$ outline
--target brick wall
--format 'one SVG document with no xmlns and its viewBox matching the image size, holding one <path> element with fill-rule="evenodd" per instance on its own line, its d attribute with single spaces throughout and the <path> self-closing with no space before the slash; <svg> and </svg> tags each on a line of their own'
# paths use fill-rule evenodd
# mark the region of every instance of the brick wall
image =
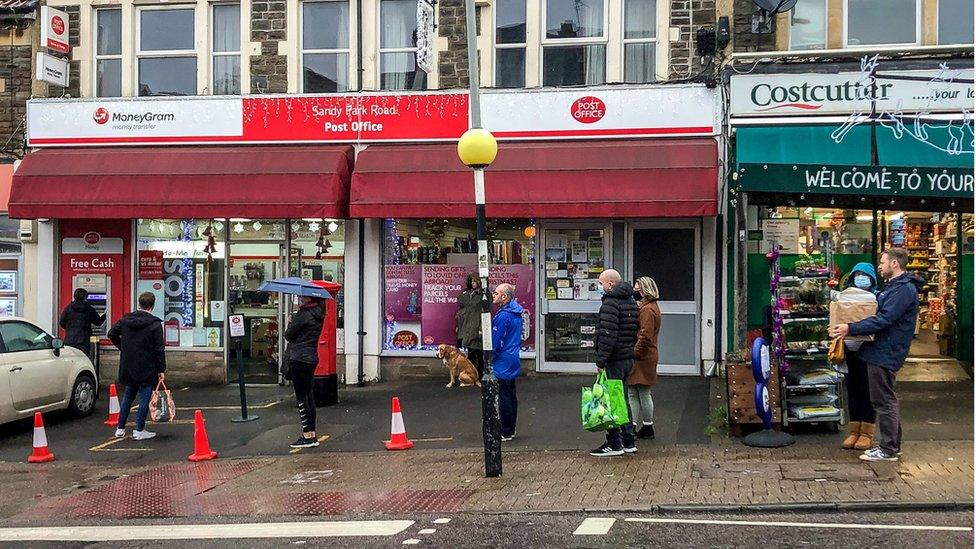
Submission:
<svg viewBox="0 0 976 549">
<path fill-rule="evenodd" d="M 679 40 L 670 42 L 670 61 L 668 74 L 669 78 L 683 78 L 700 72 L 702 67 L 701 61 L 695 52 L 695 39 L 697 31 L 702 28 L 714 29 L 716 21 L 716 9 L 715 0 L 671 0 L 670 27 L 679 29 Z"/>
<path fill-rule="evenodd" d="M 30 98 L 32 89 L 32 45 L 0 47 L 0 78 L 4 83 L 4 90 L 0 96 L 0 156 L 19 158 L 23 153 L 24 127 L 23 123 L 26 115 L 26 101 Z"/>
<path fill-rule="evenodd" d="M 438 36 L 447 38 L 448 44 L 448 49 L 438 51 L 438 65 L 439 87 L 443 89 L 464 88 L 469 85 L 468 79 L 467 36 L 464 0 L 439 0 L 438 5 Z M 477 21 L 479 36 L 481 32 L 481 10 L 476 10 L 478 14 Z"/>
<path fill-rule="evenodd" d="M 251 24 L 251 41 L 261 42 L 261 55 L 250 56 L 251 84 L 251 93 L 284 93 L 288 92 L 287 57 L 279 54 L 279 43 L 287 39 L 287 4 L 283 1 L 259 1 L 252 3 Z"/>
<path fill-rule="evenodd" d="M 735 0 L 733 7 L 732 34 L 733 39 L 732 46 L 734 52 L 776 51 L 776 19 L 772 23 L 772 32 L 768 34 L 753 34 L 752 29 L 752 16 L 758 9 L 752 0 Z"/>
<path fill-rule="evenodd" d="M 78 48 L 80 44 L 80 7 L 76 5 L 59 8 L 68 14 L 69 22 L 69 45 L 73 48 Z M 80 87 L 80 83 L 81 61 L 70 60 L 69 63 L 69 84 L 64 94 L 77 98 L 81 96 Z M 60 94 L 60 88 L 53 86 L 49 86 L 49 96 L 55 96 Z"/>
</svg>

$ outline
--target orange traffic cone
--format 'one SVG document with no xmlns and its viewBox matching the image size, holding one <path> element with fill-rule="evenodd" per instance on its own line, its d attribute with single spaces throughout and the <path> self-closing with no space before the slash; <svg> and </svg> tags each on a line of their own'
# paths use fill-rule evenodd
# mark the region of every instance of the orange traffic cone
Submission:
<svg viewBox="0 0 976 549">
<path fill-rule="evenodd" d="M 120 405 L 115 384 L 114 383 L 110 385 L 109 392 L 109 410 L 108 417 L 104 424 L 108 426 L 117 427 L 120 410 Z"/>
<path fill-rule="evenodd" d="M 194 435 L 194 453 L 188 457 L 189 460 L 195 462 L 214 459 L 218 456 L 217 452 L 211 450 L 205 427 L 203 416 L 201 410 L 195 410 Z"/>
<path fill-rule="evenodd" d="M 391 441 L 385 442 L 386 450 L 406 450 L 412 448 L 414 444 L 407 437 L 403 421 L 398 397 L 393 397 L 392 402 Z"/>
<path fill-rule="evenodd" d="M 42 463 L 54 461 L 56 457 L 49 450 L 41 413 L 36 411 L 34 420 L 33 443 L 33 449 L 32 453 L 27 460 L 30 463 Z"/>
</svg>

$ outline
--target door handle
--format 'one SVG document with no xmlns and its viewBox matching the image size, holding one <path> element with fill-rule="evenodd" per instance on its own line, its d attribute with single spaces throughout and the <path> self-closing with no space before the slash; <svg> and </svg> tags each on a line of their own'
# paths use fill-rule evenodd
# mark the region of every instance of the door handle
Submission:
<svg viewBox="0 0 976 549">
<path fill-rule="evenodd" d="M 23 368 L 19 366 L 16 366 L 12 368 L 11 367 L 10 372 L 14 372 L 21 371 Z"/>
</svg>

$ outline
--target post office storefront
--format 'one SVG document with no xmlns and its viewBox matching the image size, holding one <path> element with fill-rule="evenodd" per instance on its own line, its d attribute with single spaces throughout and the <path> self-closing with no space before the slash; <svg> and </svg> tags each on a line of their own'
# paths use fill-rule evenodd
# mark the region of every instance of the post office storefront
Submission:
<svg viewBox="0 0 976 549">
<path fill-rule="evenodd" d="M 473 262 L 474 204 L 472 173 L 457 160 L 454 143 L 468 126 L 466 93 L 434 93 L 335 96 L 31 101 L 30 153 L 15 175 L 10 211 L 15 217 L 42 219 L 38 248 L 53 259 L 45 269 L 58 295 L 39 299 L 39 310 L 50 311 L 49 328 L 81 275 L 111 282 L 106 292 L 113 321 L 130 309 L 141 290 L 161 292 L 172 357 L 194 382 L 227 381 L 226 317 L 240 311 L 254 324 L 244 351 L 254 370 L 272 382 L 291 302 L 254 291 L 260 281 L 284 275 L 330 278 L 345 285 L 341 297 L 340 375 L 349 383 L 437 370 L 433 347 L 454 342 L 454 301 Z M 499 158 L 486 172 L 488 217 L 492 221 L 492 280 L 513 282 L 527 313 L 522 356 L 540 372 L 592 370 L 592 321 L 600 304 L 592 286 L 601 269 L 615 267 L 628 279 L 649 274 L 661 285 L 665 318 L 662 371 L 696 375 L 714 359 L 718 302 L 708 289 L 716 284 L 719 149 L 715 94 L 699 84 L 484 93 L 484 123 L 500 140 Z M 90 239 L 113 245 L 111 272 L 65 260 L 65 239 L 82 247 L 67 252 L 86 260 Z M 133 113 L 173 113 L 140 126 L 127 123 Z M 54 124 L 54 108 L 65 123 Z"/>
</svg>

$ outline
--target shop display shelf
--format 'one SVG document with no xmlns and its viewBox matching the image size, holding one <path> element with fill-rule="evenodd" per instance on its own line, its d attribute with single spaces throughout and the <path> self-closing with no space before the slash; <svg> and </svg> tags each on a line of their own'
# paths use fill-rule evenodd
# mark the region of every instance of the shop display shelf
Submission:
<svg viewBox="0 0 976 549">
<path fill-rule="evenodd" d="M 829 316 L 823 315 L 824 316 L 810 317 L 806 317 L 796 318 L 788 317 L 783 319 L 784 324 L 790 323 L 807 322 L 823 322 L 829 320 Z"/>
<path fill-rule="evenodd" d="M 780 282 L 796 282 L 806 280 L 828 280 L 830 277 L 827 275 L 798 275 L 796 276 L 788 276 L 780 278 Z"/>
<path fill-rule="evenodd" d="M 834 388 L 836 384 L 834 383 L 822 383 L 824 384 L 806 385 L 786 385 L 786 389 L 791 391 L 812 390 L 821 390 Z"/>
<path fill-rule="evenodd" d="M 788 415 L 787 418 L 789 423 L 820 423 L 843 422 L 842 413 L 831 416 L 823 416 L 814 418 L 800 419 Z"/>
</svg>

